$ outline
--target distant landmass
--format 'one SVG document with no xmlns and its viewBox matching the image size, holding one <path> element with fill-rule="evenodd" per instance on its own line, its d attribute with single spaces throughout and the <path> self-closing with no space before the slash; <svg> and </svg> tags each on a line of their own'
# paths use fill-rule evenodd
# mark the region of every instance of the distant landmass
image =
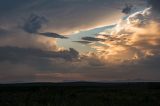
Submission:
<svg viewBox="0 0 160 106">
<path fill-rule="evenodd" d="M 160 94 L 160 82 L 122 82 L 109 83 L 87 82 L 75 82 L 53 83 L 43 83 L 39 82 L 41 83 L 28 83 L 6 84 L 0 84 L 0 106 L 160 106 L 160 100 L 159 102 Z"/>
</svg>

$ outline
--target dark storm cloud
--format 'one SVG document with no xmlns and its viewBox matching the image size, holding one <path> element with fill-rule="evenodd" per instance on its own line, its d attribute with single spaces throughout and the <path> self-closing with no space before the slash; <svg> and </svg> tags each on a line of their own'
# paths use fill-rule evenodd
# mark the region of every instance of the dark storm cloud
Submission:
<svg viewBox="0 0 160 106">
<path fill-rule="evenodd" d="M 126 4 L 126 6 L 122 9 L 122 13 L 126 14 L 130 14 L 132 10 L 133 6 L 131 5 Z"/>
<path fill-rule="evenodd" d="M 50 32 L 46 32 L 44 33 L 38 33 L 38 34 L 48 37 L 57 38 L 66 39 L 69 38 L 62 35 L 55 33 Z"/>
<path fill-rule="evenodd" d="M 74 42 L 84 44 L 89 44 L 93 42 L 85 41 L 71 41 Z"/>
<path fill-rule="evenodd" d="M 33 17 L 28 19 L 24 26 L 23 25 L 24 30 L 30 33 L 34 33 L 38 31 L 40 29 L 44 31 L 42 32 L 53 32 L 66 34 L 71 33 L 77 30 L 83 30 L 87 29 L 94 28 L 97 26 L 105 25 L 107 24 L 111 24 L 120 18 L 121 14 L 120 10 L 116 8 L 122 8 L 122 5 L 123 7 L 125 3 L 135 4 L 139 5 L 140 2 L 141 6 L 144 5 L 144 1 L 134 0 L 82 0 L 37 0 L 39 1 L 28 0 L 24 1 L 18 0 L 10 1 L 12 0 L 1 0 L 0 3 L 0 11 L 1 15 L 0 20 L 1 24 L 5 24 L 6 25 L 10 24 L 10 26 L 17 24 L 22 18 L 25 19 L 32 13 L 34 13 L 38 14 L 39 18 L 43 16 L 49 20 L 49 22 L 45 28 L 41 28 L 41 20 L 39 24 L 39 19 L 33 22 L 31 21 Z M 38 17 L 33 16 L 35 17 L 33 18 L 38 18 Z M 112 14 L 113 15 L 108 15 L 108 14 Z"/>
<path fill-rule="evenodd" d="M 38 33 L 38 32 L 42 27 L 42 26 L 46 21 L 47 23 L 47 19 L 45 17 L 36 15 L 35 14 L 31 14 L 27 20 L 25 22 L 23 27 L 22 27 L 24 31 L 28 32 L 29 33 Z"/>
<path fill-rule="evenodd" d="M 82 40 L 93 41 L 106 41 L 104 39 L 91 37 L 82 37 Z"/>
<path fill-rule="evenodd" d="M 62 35 L 56 33 L 48 32 L 40 33 L 39 30 L 43 27 L 43 23 L 44 24 L 48 21 L 44 16 L 40 16 L 33 14 L 32 13 L 26 21 L 25 19 L 24 26 L 23 24 L 22 28 L 25 32 L 37 34 L 42 35 L 47 37 L 58 38 L 65 39 L 69 38 Z"/>
<path fill-rule="evenodd" d="M 43 59 L 47 58 L 45 59 L 56 58 L 61 58 L 69 61 L 70 60 L 78 58 L 79 54 L 77 51 L 71 48 L 69 49 L 71 50 L 65 50 L 57 52 L 48 51 L 44 51 L 39 49 L 26 48 L 10 47 L 0 47 L 0 59 L 1 63 L 3 61 L 10 61 L 15 63 L 18 62 L 18 63 L 21 62 L 25 62 L 25 60 L 37 58 L 38 59 Z"/>
</svg>

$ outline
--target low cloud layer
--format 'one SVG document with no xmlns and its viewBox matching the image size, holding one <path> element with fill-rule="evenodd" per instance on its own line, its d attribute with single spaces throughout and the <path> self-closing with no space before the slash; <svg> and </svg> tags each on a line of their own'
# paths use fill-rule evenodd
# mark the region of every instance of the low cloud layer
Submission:
<svg viewBox="0 0 160 106">
<path fill-rule="evenodd" d="M 15 62 L 21 62 L 21 64 L 24 60 L 24 63 L 26 59 L 28 60 L 32 60 L 32 58 L 37 58 L 41 59 L 41 58 L 43 59 L 44 58 L 48 59 L 46 58 L 61 58 L 65 60 L 69 60 L 76 59 L 79 57 L 79 53 L 75 50 L 72 48 L 69 49 L 71 50 L 63 50 L 55 52 L 51 51 L 45 51 L 38 49 L 26 48 L 10 47 L 0 47 L 0 51 L 1 53 L 0 57 L 0 61 L 9 61 L 13 62 L 17 63 Z"/>
</svg>

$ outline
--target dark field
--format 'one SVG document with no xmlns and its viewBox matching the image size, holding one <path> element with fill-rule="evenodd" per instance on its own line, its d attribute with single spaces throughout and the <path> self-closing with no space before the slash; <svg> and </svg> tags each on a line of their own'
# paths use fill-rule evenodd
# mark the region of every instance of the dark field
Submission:
<svg viewBox="0 0 160 106">
<path fill-rule="evenodd" d="M 82 82 L 78 82 L 76 83 L 48 83 L 16 84 L 10 84 L 0 85 L 0 106 L 160 106 L 160 83 L 128 83 L 94 83 Z"/>
</svg>

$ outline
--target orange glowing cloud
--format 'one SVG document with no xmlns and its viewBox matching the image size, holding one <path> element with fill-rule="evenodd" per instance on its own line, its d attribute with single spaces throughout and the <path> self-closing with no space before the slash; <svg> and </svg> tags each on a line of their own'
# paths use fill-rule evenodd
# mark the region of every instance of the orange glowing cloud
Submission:
<svg viewBox="0 0 160 106">
<path fill-rule="evenodd" d="M 99 58 L 104 60 L 105 61 L 113 63 L 121 63 L 127 61 L 136 61 L 150 56 L 159 55 L 160 39 L 160 30 L 159 32 L 160 23 L 155 20 L 152 17 L 151 19 L 152 14 L 151 12 L 151 8 L 148 8 L 143 11 L 137 12 L 128 17 L 126 20 L 122 20 L 118 23 L 116 27 L 112 29 L 112 31 L 108 33 L 109 32 L 105 33 L 110 35 L 101 35 L 97 37 L 105 39 L 105 41 L 99 41 L 99 43 L 103 45 L 99 46 L 100 45 L 97 46 L 93 45 L 92 47 L 96 49 L 97 50 L 97 54 L 99 57 Z"/>
</svg>

